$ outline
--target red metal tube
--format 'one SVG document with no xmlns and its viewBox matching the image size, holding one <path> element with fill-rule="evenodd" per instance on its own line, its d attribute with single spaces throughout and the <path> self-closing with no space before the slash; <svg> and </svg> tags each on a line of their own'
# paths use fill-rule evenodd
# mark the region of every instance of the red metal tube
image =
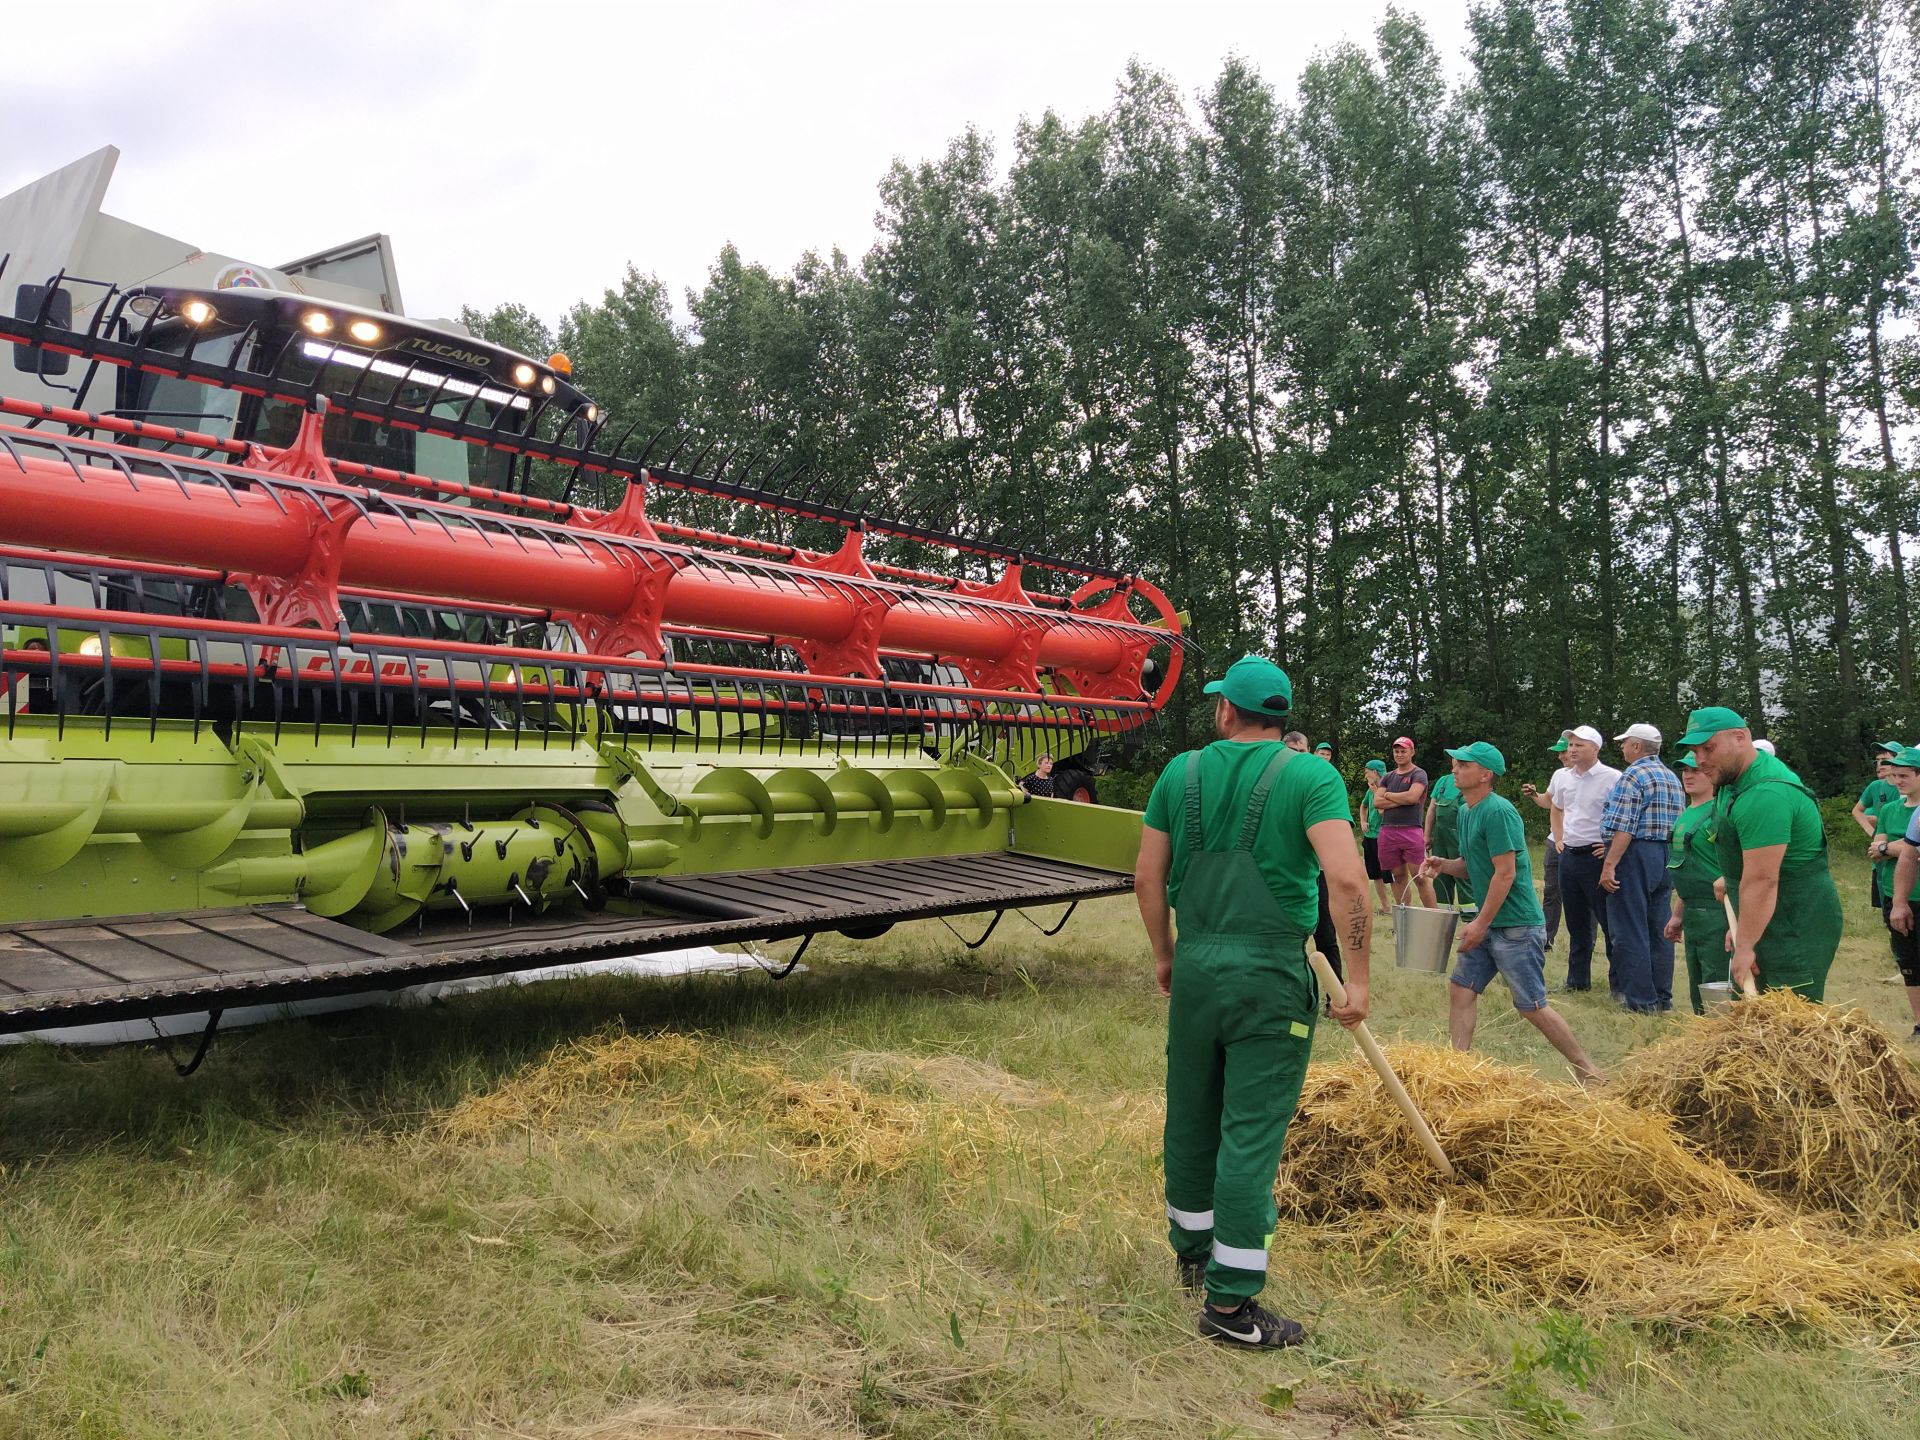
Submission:
<svg viewBox="0 0 1920 1440">
<path fill-rule="evenodd" d="M 891 649 L 990 661 L 1008 658 L 1039 628 L 1036 663 L 1094 676 L 1115 671 L 1163 637 L 1146 627 L 1090 624 L 1038 607 L 931 594 L 856 576 L 757 562 L 749 574 L 679 546 L 634 547 L 584 530 L 521 520 L 519 533 L 476 526 L 473 511 L 421 502 L 420 515 L 362 514 L 321 484 L 307 491 L 246 484 L 260 472 L 223 466 L 235 489 L 142 475 L 137 483 L 105 466 L 74 465 L 28 452 L 11 461 L 0 452 L 0 539 L 11 544 L 283 578 L 324 575 L 324 583 L 619 618 L 637 604 L 650 570 L 655 583 L 669 566 L 660 621 L 760 633 L 832 647 L 877 618 L 877 642 Z M 308 497 L 325 498 L 331 517 Z"/>
</svg>

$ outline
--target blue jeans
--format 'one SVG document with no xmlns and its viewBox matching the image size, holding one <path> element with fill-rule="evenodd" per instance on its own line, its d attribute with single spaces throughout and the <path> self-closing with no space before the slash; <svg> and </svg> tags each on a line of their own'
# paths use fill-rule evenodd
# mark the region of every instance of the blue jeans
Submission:
<svg viewBox="0 0 1920 1440">
<path fill-rule="evenodd" d="M 1671 873 L 1667 870 L 1668 841 L 1634 838 L 1620 858 L 1615 873 L 1620 888 L 1606 897 L 1611 988 L 1624 1004 L 1635 1011 L 1654 1012 L 1671 1008 L 1675 948 L 1662 932 L 1671 912 Z"/>
<path fill-rule="evenodd" d="M 1541 1010 L 1548 1002 L 1544 972 L 1546 931 L 1544 926 L 1491 927 L 1478 947 L 1458 954 L 1450 982 L 1480 995 L 1497 972 L 1506 980 L 1514 1009 L 1525 1012 Z"/>
<path fill-rule="evenodd" d="M 1606 910 L 1606 894 L 1598 884 L 1602 860 L 1592 853 L 1592 846 L 1568 846 L 1560 857 L 1559 874 L 1564 923 L 1568 940 L 1567 988 L 1584 990 L 1590 988 L 1596 924 L 1607 933 L 1611 971 L 1613 939 Z M 1610 984 L 1610 989 L 1617 992 L 1618 984 Z"/>
</svg>

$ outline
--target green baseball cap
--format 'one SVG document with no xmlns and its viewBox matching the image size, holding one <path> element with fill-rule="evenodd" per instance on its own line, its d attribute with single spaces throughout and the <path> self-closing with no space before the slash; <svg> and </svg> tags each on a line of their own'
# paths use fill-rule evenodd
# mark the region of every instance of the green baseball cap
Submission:
<svg viewBox="0 0 1920 1440">
<path fill-rule="evenodd" d="M 1568 743 L 1566 738 L 1563 736 L 1553 744 L 1547 747 L 1550 753 L 1565 753 L 1568 747 Z"/>
<path fill-rule="evenodd" d="M 1239 709 L 1271 716 L 1284 717 L 1290 713 L 1293 692 L 1290 679 L 1280 667 L 1264 657 L 1248 654 L 1232 664 L 1221 679 L 1208 682 L 1203 688 L 1205 694 L 1222 696 Z"/>
<path fill-rule="evenodd" d="M 1877 742 L 1874 748 L 1878 751 L 1884 752 L 1889 757 L 1898 753 L 1906 747 L 1900 742 L 1884 742 Z"/>
<path fill-rule="evenodd" d="M 1895 753 L 1886 757 L 1889 764 L 1900 767 L 1920 770 L 1920 747 L 1903 747 Z"/>
<path fill-rule="evenodd" d="M 1314 753 L 1332 755 L 1333 748 L 1330 743 L 1324 741 L 1314 746 Z"/>
<path fill-rule="evenodd" d="M 1496 775 L 1504 775 L 1506 768 L 1504 757 L 1500 750 L 1484 740 L 1455 749 L 1446 749 L 1444 753 L 1453 759 L 1482 765 Z"/>
<path fill-rule="evenodd" d="M 1722 731 L 1738 728 L 1747 728 L 1747 721 L 1732 709 L 1722 706 L 1697 708 L 1689 714 L 1686 732 L 1678 738 L 1677 744 L 1689 746 L 1703 744 Z"/>
<path fill-rule="evenodd" d="M 1678 763 L 1691 768 L 1698 769 L 1698 762 L 1693 752 L 1690 750 L 1678 758 Z"/>
<path fill-rule="evenodd" d="M 1376 773 L 1384 775 L 1387 771 L 1387 767 L 1384 761 L 1379 759 L 1371 759 L 1366 762 L 1365 768 Z"/>
</svg>

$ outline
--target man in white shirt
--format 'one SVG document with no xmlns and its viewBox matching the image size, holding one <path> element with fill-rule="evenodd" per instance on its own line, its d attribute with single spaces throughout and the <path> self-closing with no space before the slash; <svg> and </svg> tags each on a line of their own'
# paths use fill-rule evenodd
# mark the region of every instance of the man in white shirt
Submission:
<svg viewBox="0 0 1920 1440">
<path fill-rule="evenodd" d="M 1568 939 L 1567 991 L 1590 990 L 1596 924 L 1606 933 L 1606 895 L 1599 882 L 1605 851 L 1602 816 L 1607 798 L 1622 772 L 1598 760 L 1603 737 L 1595 727 L 1584 724 L 1564 731 L 1567 764 L 1553 776 L 1548 788 L 1551 811 L 1552 844 L 1558 849 L 1563 918 Z"/>
</svg>

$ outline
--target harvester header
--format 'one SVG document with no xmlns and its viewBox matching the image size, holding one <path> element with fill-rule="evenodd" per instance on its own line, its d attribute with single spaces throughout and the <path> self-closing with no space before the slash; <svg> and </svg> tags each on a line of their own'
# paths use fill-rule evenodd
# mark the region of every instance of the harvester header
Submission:
<svg viewBox="0 0 1920 1440">
<path fill-rule="evenodd" d="M 202 1010 L 724 940 L 877 932 L 900 919 L 1065 903 L 1126 888 L 1138 822 L 1120 811 L 1027 796 L 1015 778 L 1048 751 L 1091 790 L 1103 748 L 1130 744 L 1171 696 L 1186 645 L 1174 608 L 1152 584 L 915 517 L 888 516 L 827 481 L 755 455 L 740 463 L 695 436 L 617 429 L 557 356 L 542 360 L 364 305 L 270 288 L 133 287 L 57 273 L 17 287 L 0 335 L 34 391 L 0 395 L 0 1028 Z M 837 526 L 839 543 L 808 549 L 783 533 L 795 519 Z M 699 525 L 653 513 L 672 495 L 700 497 Z M 777 534 L 734 534 L 713 515 L 731 507 Z M 990 579 L 940 572 L 959 556 Z M 1029 584 L 1035 574 L 1069 577 L 1061 591 Z M 907 566 L 903 541 L 935 553 Z"/>
</svg>

